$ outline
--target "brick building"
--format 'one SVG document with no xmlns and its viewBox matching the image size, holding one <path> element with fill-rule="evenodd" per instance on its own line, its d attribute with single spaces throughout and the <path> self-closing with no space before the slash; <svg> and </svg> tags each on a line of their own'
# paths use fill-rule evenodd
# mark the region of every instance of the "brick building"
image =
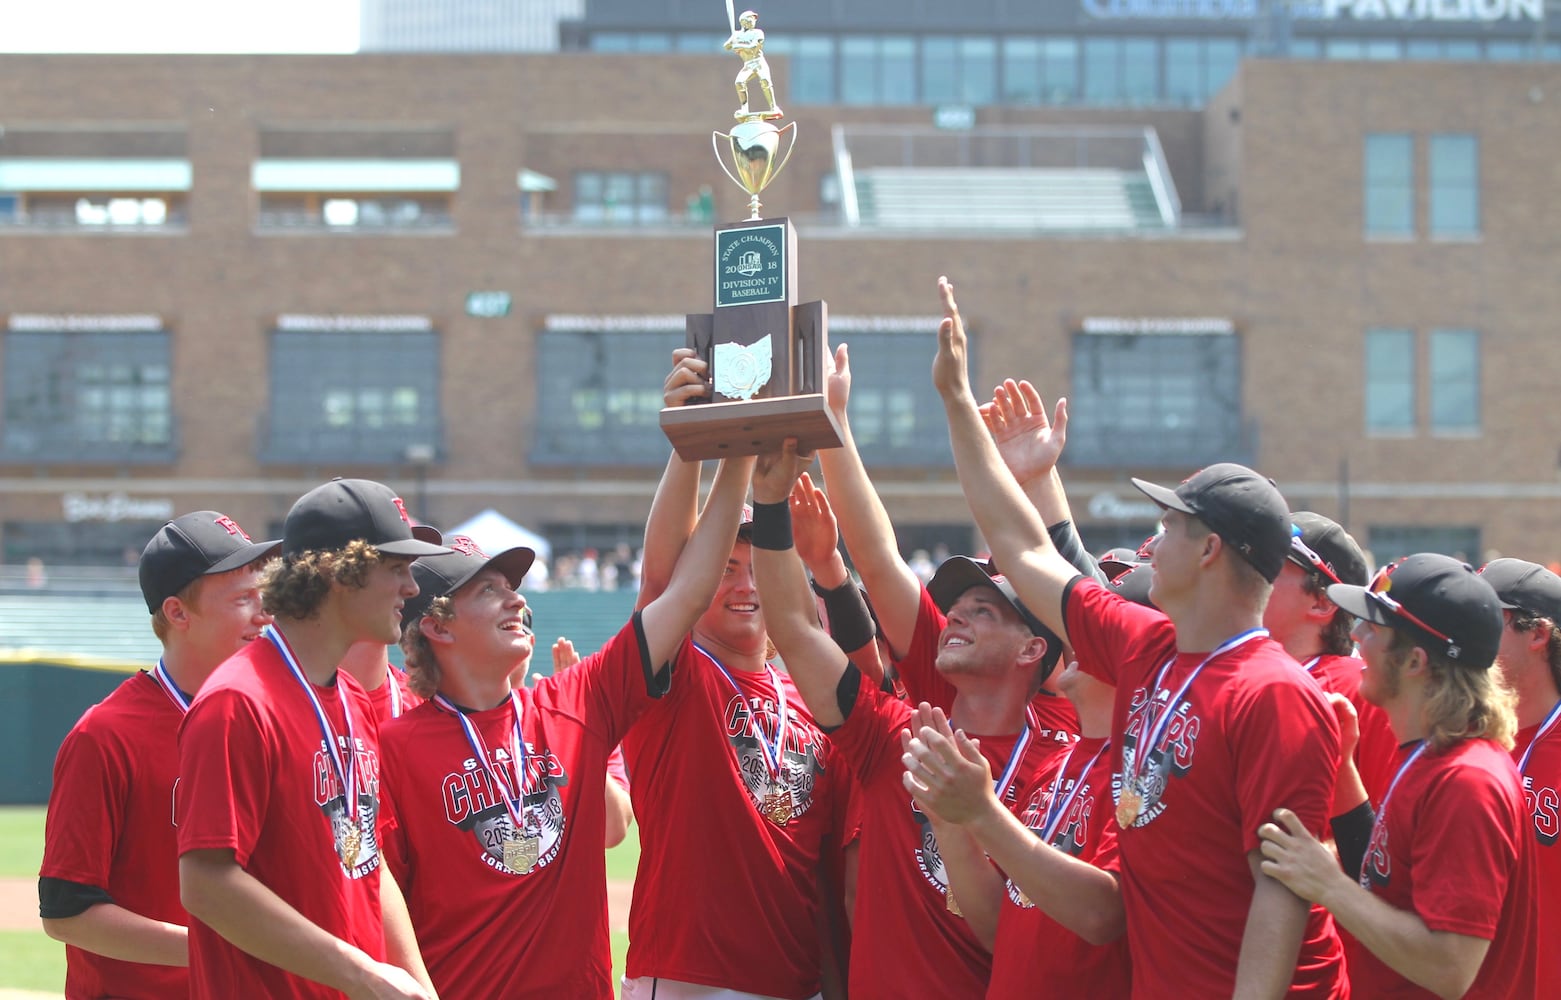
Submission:
<svg viewBox="0 0 1561 1000">
<path fill-rule="evenodd" d="M 218 506 L 255 531 L 274 530 L 297 494 L 334 474 L 389 481 L 423 519 L 446 528 L 490 506 L 547 535 L 558 550 L 636 541 L 667 447 L 656 423 L 662 377 L 686 313 L 711 309 L 711 222 L 742 219 L 745 196 L 718 173 L 708 136 L 732 122 L 732 56 L 570 53 L 545 55 L 167 56 L 14 56 L 0 62 L 0 552 L 7 564 L 117 562 L 170 514 Z M 954 277 L 973 335 L 977 385 L 1019 375 L 1074 403 L 1065 477 L 1085 536 L 1096 547 L 1143 537 L 1155 519 L 1126 477 L 1176 479 L 1218 458 L 1248 461 L 1275 478 L 1293 504 L 1340 517 L 1380 559 L 1419 549 L 1561 558 L 1561 440 L 1551 378 L 1561 367 L 1560 205 L 1561 64 L 1248 60 L 1202 108 L 809 104 L 788 99 L 788 58 L 773 59 L 780 98 L 800 130 L 796 155 L 763 200 L 798 223 L 801 296 L 829 301 L 832 339 L 851 342 L 856 373 L 852 421 L 907 547 L 973 544 L 930 377 L 939 273 Z"/>
</svg>

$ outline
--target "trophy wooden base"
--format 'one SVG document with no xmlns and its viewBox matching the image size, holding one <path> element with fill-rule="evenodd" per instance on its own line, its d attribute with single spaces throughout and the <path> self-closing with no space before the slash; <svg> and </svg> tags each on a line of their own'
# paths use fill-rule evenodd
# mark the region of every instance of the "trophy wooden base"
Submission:
<svg viewBox="0 0 1561 1000">
<path fill-rule="evenodd" d="M 729 401 L 664 408 L 660 412 L 660 425 L 680 458 L 686 461 L 753 455 L 780 449 L 787 437 L 797 437 L 799 450 L 808 451 L 841 446 L 840 428 L 822 393 L 805 394 L 743 401 Z"/>
</svg>

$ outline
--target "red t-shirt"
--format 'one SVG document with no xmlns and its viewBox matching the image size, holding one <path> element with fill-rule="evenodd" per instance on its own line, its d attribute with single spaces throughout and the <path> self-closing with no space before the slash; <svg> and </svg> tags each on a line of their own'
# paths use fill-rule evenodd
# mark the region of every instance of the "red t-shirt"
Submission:
<svg viewBox="0 0 1561 1000">
<path fill-rule="evenodd" d="M 500 788 L 480 765 L 459 721 L 435 702 L 425 703 L 385 726 L 382 733 L 385 857 L 406 898 L 425 964 L 441 998 L 560 997 L 610 999 L 613 995 L 605 894 L 604 795 L 608 756 L 628 726 L 650 703 L 645 650 L 636 615 L 608 644 L 570 669 L 539 680 L 533 689 L 518 689 L 526 748 L 524 799 L 540 832 L 536 865 L 525 872 L 505 867 L 503 845 L 515 830 Z M 467 715 L 487 749 L 490 766 L 514 786 L 514 711 L 508 699 L 499 706 Z"/>
<path fill-rule="evenodd" d="M 179 731 L 180 782 L 176 805 L 179 851 L 230 849 L 239 865 L 317 926 L 382 961 L 385 953 L 379 895 L 378 815 L 380 762 L 377 725 L 366 693 L 350 675 L 338 671 L 335 686 L 313 688 L 342 748 L 348 747 L 344 707 L 351 711 L 356 747 L 358 854 L 350 870 L 342 861 L 343 834 L 351 828 L 343 793 L 309 698 L 265 634 L 219 667 L 196 698 Z M 337 998 L 343 994 L 292 974 L 241 951 L 197 919 L 190 924 L 191 989 L 195 997 Z"/>
<path fill-rule="evenodd" d="M 1126 936 L 1104 946 L 1092 945 L 1038 909 L 1012 880 L 1008 880 L 1000 913 L 990 981 L 986 996 L 990 1000 L 1040 996 L 1102 1000 L 1131 997 L 1132 977 Z M 1058 770 L 1048 769 L 1020 793 L 1020 819 L 1040 838 L 1050 818 L 1055 825 L 1048 843 L 1070 855 L 1104 870 L 1118 870 L 1117 827 L 1110 796 L 1112 765 L 1106 739 L 1084 737 L 1071 749 Z"/>
<path fill-rule="evenodd" d="M 632 780 L 631 795 L 640 832 L 641 851 L 629 920 L 628 978 L 653 977 L 799 1000 L 820 991 L 821 950 L 817 922 L 820 904 L 817 875 L 824 852 L 834 850 L 848 792 L 847 769 L 837 764 L 789 676 L 775 671 L 786 697 L 787 730 L 782 748 L 784 783 L 792 801 L 783 825 L 759 813 L 771 774 L 760 739 L 773 748 L 780 714 L 770 671 L 722 670 L 717 661 L 690 641 L 678 651 L 670 693 L 658 700 L 621 742 Z"/>
<path fill-rule="evenodd" d="M 1369 799 L 1373 803 L 1379 803 L 1393 775 L 1393 759 L 1397 752 L 1398 742 L 1383 711 L 1366 700 L 1359 692 L 1363 661 L 1354 656 L 1321 655 L 1303 663 L 1325 693 L 1337 693 L 1347 697 L 1356 710 L 1359 722 L 1359 738 L 1353 757 Z"/>
<path fill-rule="evenodd" d="M 1525 810 L 1531 818 L 1536 859 L 1536 895 L 1539 903 L 1537 940 L 1547 944 L 1539 950 L 1538 989 L 1535 995 L 1542 997 L 1561 997 L 1561 949 L 1554 935 L 1561 932 L 1561 847 L 1557 844 L 1561 831 L 1561 725 L 1553 726 L 1536 744 L 1535 739 L 1542 726 L 1537 724 L 1518 732 L 1512 754 L 1514 761 L 1521 761 L 1527 752 L 1528 758 L 1521 771 Z"/>
<path fill-rule="evenodd" d="M 1314 834 L 1322 835 L 1330 815 L 1339 754 L 1337 721 L 1320 689 L 1279 645 L 1264 635 L 1210 660 L 1175 706 L 1144 767 L 1148 789 L 1138 821 L 1120 833 L 1122 888 L 1136 997 L 1145 998 L 1231 995 L 1254 885 L 1247 854 L 1259 848 L 1257 830 L 1281 806 L 1291 809 Z M 1159 689 L 1155 720 L 1208 652 L 1178 654 L 1174 626 L 1162 613 L 1126 601 L 1094 581 L 1080 577 L 1064 598 L 1068 632 L 1082 668 L 1117 688 L 1113 716 L 1113 801 L 1120 801 L 1124 754 L 1135 754 L 1144 735 L 1144 711 L 1162 667 L 1174 660 Z M 1337 933 L 1327 912 L 1313 906 L 1298 958 L 1291 997 L 1348 996 Z"/>
<path fill-rule="evenodd" d="M 985 996 L 993 958 L 962 918 L 947 910 L 947 875 L 929 820 L 918 810 L 902 783 L 900 732 L 912 722 L 914 708 L 862 682 L 849 717 L 829 736 L 860 779 L 862 810 L 861 842 L 848 991 L 855 1000 L 914 997 L 964 998 Z M 1020 789 L 1053 769 L 1069 744 L 1054 741 L 1049 733 L 1033 733 L 1003 800 L 1014 809 Z M 1017 736 L 980 737 L 980 746 L 995 775 L 1001 775 L 1016 745 Z"/>
<path fill-rule="evenodd" d="M 177 728 L 183 713 L 148 673 L 140 672 L 122 682 L 105 700 L 88 709 L 65 738 L 57 754 L 47 815 L 41 876 L 102 888 L 118 905 L 139 915 L 184 926 L 190 922 L 179 897 L 178 862 L 173 821 L 173 795 L 178 772 Z M 189 995 L 188 969 L 119 961 L 67 944 L 65 994 L 73 1000 L 113 996 L 133 1000 L 158 1000 Z"/>
<path fill-rule="evenodd" d="M 895 665 L 905 689 L 906 699 L 914 706 L 922 701 L 950 711 L 957 689 L 935 668 L 941 633 L 946 626 L 946 617 L 923 585 L 920 592 L 920 603 L 915 627 L 909 650 Z M 1059 744 L 1078 739 L 1079 723 L 1072 705 L 1065 697 L 1040 690 L 1032 699 L 1031 707 L 1041 730 L 1048 732 Z"/>
<path fill-rule="evenodd" d="M 411 710 L 422 703 L 422 699 L 412 692 L 406 674 L 402 671 L 391 665 L 386 681 L 367 693 L 377 721 L 381 727 L 392 719 Z"/>
<path fill-rule="evenodd" d="M 1497 745 L 1485 739 L 1469 739 L 1439 754 L 1428 750 L 1407 766 L 1374 825 L 1361 874 L 1362 885 L 1389 905 L 1418 914 L 1431 931 L 1457 933 L 1492 941 L 1486 957 L 1464 1000 L 1502 1000 L 1543 996 L 1535 991 L 1538 902 L 1535 890 L 1535 842 L 1527 835 L 1521 783 L 1511 758 Z M 1373 998 L 1428 998 L 1434 996 L 1393 971 L 1352 938 L 1348 938 L 1350 978 L 1357 996 Z M 1413 748 L 1406 747 L 1401 755 L 1406 761 Z"/>
</svg>

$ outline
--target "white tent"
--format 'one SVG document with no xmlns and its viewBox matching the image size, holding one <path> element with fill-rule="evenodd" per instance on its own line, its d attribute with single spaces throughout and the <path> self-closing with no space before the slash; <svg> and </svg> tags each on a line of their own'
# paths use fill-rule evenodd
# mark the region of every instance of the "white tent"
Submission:
<svg viewBox="0 0 1561 1000">
<path fill-rule="evenodd" d="M 525 546 L 533 549 L 540 560 L 547 561 L 551 559 L 551 545 L 544 537 L 512 521 L 494 509 L 488 508 L 463 523 L 444 532 L 445 536 L 465 535 L 473 539 L 482 550 L 492 555 L 517 546 Z"/>
</svg>

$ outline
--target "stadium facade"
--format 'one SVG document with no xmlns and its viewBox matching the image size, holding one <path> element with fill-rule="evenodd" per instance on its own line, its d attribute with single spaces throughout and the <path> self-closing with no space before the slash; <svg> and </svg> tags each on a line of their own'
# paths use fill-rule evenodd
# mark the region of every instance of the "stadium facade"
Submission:
<svg viewBox="0 0 1561 1000">
<path fill-rule="evenodd" d="M 732 122 L 734 58 L 685 52 L 579 51 L 540 55 L 174 56 L 13 56 L 0 63 L 0 550 L 7 564 L 117 562 L 174 512 L 218 506 L 255 531 L 274 530 L 297 494 L 333 474 L 390 481 L 422 519 L 447 527 L 491 506 L 548 535 L 558 550 L 636 541 L 667 447 L 656 422 L 663 374 L 687 313 L 712 308 L 712 223 L 743 218 L 745 197 L 717 171 L 709 134 Z M 1342 518 L 1380 560 L 1417 549 L 1561 557 L 1561 436 L 1553 413 L 1561 310 L 1561 206 L 1554 197 L 1561 125 L 1561 62 L 1409 58 L 1409 41 L 1471 33 L 1485 45 L 1540 28 L 1518 0 L 1435 7 L 1504 12 L 1502 18 L 1400 22 L 1399 60 L 1242 58 L 1212 97 L 1101 101 L 943 100 L 915 75 L 912 101 L 798 94 L 781 12 L 767 18 L 780 101 L 800 129 L 796 154 L 763 201 L 798 224 L 801 296 L 829 301 L 832 337 L 853 349 L 853 424 L 906 546 L 975 545 L 953 473 L 941 409 L 930 385 L 939 273 L 953 277 L 972 330 L 977 385 L 1017 375 L 1073 402 L 1065 477 L 1086 538 L 1096 547 L 1144 537 L 1155 518 L 1126 477 L 1179 478 L 1211 460 L 1243 460 L 1274 476 L 1293 504 Z M 581 44 L 641 28 L 608 15 L 627 4 L 593 4 L 569 36 Z M 1170 77 L 1167 40 L 1193 27 L 1180 17 L 1156 21 L 1158 88 Z M 840 39 L 833 66 L 841 82 L 859 71 Z M 1293 19 L 1290 42 L 1334 29 Z M 1362 4 L 1333 3 L 1337 17 L 1358 21 Z M 1199 21 L 1216 35 L 1231 17 Z"/>
</svg>

